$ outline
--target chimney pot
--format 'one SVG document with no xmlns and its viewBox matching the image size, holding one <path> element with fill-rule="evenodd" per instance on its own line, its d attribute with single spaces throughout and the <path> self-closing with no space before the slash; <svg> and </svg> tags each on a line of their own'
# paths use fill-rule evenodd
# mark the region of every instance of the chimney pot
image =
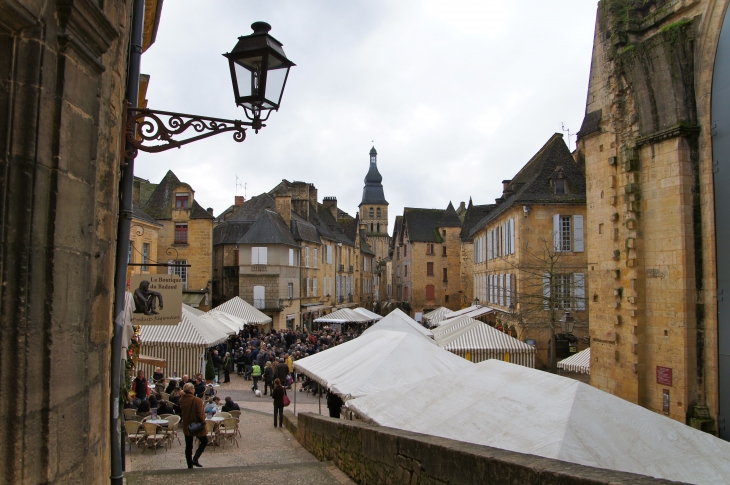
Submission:
<svg viewBox="0 0 730 485">
<path fill-rule="evenodd" d="M 243 196 L 235 196 L 234 202 L 234 206 L 238 207 L 239 206 L 243 205 L 245 201 L 245 197 Z"/>
</svg>

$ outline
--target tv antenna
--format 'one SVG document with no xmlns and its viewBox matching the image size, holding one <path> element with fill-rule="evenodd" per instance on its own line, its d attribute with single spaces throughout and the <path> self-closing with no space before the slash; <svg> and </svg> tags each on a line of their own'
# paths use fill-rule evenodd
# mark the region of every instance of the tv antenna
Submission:
<svg viewBox="0 0 730 485">
<path fill-rule="evenodd" d="M 570 129 L 565 127 L 564 124 L 564 122 L 561 122 L 562 131 L 565 132 L 567 132 L 569 149 L 572 152 L 570 137 L 576 135 L 570 133 Z"/>
<path fill-rule="evenodd" d="M 235 183 L 236 185 L 235 190 L 235 194 L 237 197 L 237 189 L 243 185 L 240 183 L 240 178 L 236 175 L 234 173 L 235 177 Z M 244 187 L 244 191 L 245 193 L 245 189 Z M 244 192 L 244 196 L 245 198 L 245 194 Z"/>
</svg>

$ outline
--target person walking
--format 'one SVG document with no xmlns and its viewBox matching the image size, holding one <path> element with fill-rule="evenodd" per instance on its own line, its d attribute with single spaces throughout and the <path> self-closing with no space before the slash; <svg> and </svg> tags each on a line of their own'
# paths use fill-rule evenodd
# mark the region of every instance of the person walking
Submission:
<svg viewBox="0 0 730 485">
<path fill-rule="evenodd" d="M 189 469 L 193 468 L 193 466 L 200 467 L 199 459 L 208 444 L 207 431 L 205 424 L 206 419 L 204 411 L 203 401 L 194 395 L 194 387 L 192 383 L 187 383 L 183 388 L 183 395 L 180 400 L 182 427 L 186 442 L 185 453 L 186 462 Z M 194 434 L 189 431 L 188 427 L 194 423 L 203 423 L 202 428 Z M 193 441 L 195 436 L 198 436 L 199 444 L 194 456 L 192 454 Z"/>
<path fill-rule="evenodd" d="M 260 367 L 258 363 L 254 363 L 252 367 L 252 371 L 251 373 L 253 380 L 252 392 L 258 390 L 258 381 L 260 380 L 262 372 Z"/>
<path fill-rule="evenodd" d="M 273 391 L 273 387 L 274 373 L 273 368 L 271 362 L 267 362 L 264 369 L 263 373 L 263 377 L 265 388 L 264 395 L 267 395 L 267 391 L 269 390 Z"/>
<path fill-rule="evenodd" d="M 276 378 L 277 376 L 284 387 L 288 385 L 287 381 L 287 377 L 289 373 L 289 368 L 285 362 L 283 358 L 279 358 L 277 363 L 275 373 L 276 371 Z"/>
<path fill-rule="evenodd" d="M 341 409 L 344 404 L 340 396 L 331 391 L 327 391 L 327 406 L 329 410 L 329 415 L 330 417 L 339 419 L 340 417 Z"/>
<path fill-rule="evenodd" d="M 283 399 L 286 394 L 286 392 L 282 386 L 280 379 L 276 378 L 274 381 L 274 387 L 272 391 L 271 395 L 274 401 L 274 427 L 277 427 L 277 412 L 278 414 L 278 426 L 281 427 L 283 423 L 283 412 L 284 404 Z"/>
<path fill-rule="evenodd" d="M 229 352 L 227 352 L 224 357 L 223 361 L 224 377 L 224 383 L 230 383 L 230 373 L 233 369 L 233 358 Z"/>
<path fill-rule="evenodd" d="M 134 380 L 132 384 L 132 388 L 136 394 L 136 398 L 142 401 L 146 401 L 150 395 L 150 391 L 147 380 L 145 376 L 144 371 L 139 370 L 137 376 Z"/>
</svg>

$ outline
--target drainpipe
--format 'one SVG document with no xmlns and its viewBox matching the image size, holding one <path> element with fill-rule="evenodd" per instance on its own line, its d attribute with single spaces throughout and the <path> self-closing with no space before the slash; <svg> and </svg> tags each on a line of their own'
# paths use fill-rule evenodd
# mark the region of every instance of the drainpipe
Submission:
<svg viewBox="0 0 730 485">
<path fill-rule="evenodd" d="M 125 159 L 126 164 L 122 169 L 120 184 L 120 202 L 117 237 L 114 291 L 114 310 L 113 335 L 111 353 L 110 439 L 111 465 L 111 485 L 123 485 L 123 464 L 119 414 L 120 408 L 119 397 L 122 378 L 122 355 L 126 282 L 132 207 L 134 159 Z M 134 0 L 131 25 L 132 29 L 130 43 L 126 97 L 131 107 L 137 107 L 138 102 L 145 0 Z M 126 135 L 122 126 L 122 136 Z"/>
</svg>

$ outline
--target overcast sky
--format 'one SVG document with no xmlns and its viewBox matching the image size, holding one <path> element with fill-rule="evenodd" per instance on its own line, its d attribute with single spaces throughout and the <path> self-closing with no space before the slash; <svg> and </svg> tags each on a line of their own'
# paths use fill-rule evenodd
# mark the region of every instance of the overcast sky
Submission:
<svg viewBox="0 0 730 485">
<path fill-rule="evenodd" d="M 584 115 L 597 3 L 589 0 L 448 1 L 444 0 L 293 1 L 214 1 L 177 0 L 165 2 L 156 42 L 142 57 L 142 72 L 152 76 L 147 94 L 149 108 L 244 120 L 243 110 L 235 106 L 227 60 L 220 55 L 233 49 L 239 35 L 249 35 L 253 21 L 266 21 L 296 67 L 291 70 L 280 110 L 272 114 L 266 127 L 257 134 L 250 131 L 244 143 L 236 143 L 228 133 L 160 154 L 139 154 L 134 173 L 157 184 L 169 169 L 194 188 L 196 200 L 204 207 L 213 207 L 216 215 L 233 203 L 235 194 L 244 195 L 244 187 L 236 187 L 236 174 L 245 185 L 247 198 L 272 189 L 282 179 L 307 181 L 316 185 L 320 198 L 336 195 L 339 207 L 355 216 L 369 162 L 368 154 L 374 139 L 391 221 L 407 207 L 443 208 L 472 198 L 475 204 L 492 203 L 501 193 L 501 180 L 511 178 L 555 132 L 561 132 L 563 121 L 571 134 L 578 130 Z"/>
</svg>

